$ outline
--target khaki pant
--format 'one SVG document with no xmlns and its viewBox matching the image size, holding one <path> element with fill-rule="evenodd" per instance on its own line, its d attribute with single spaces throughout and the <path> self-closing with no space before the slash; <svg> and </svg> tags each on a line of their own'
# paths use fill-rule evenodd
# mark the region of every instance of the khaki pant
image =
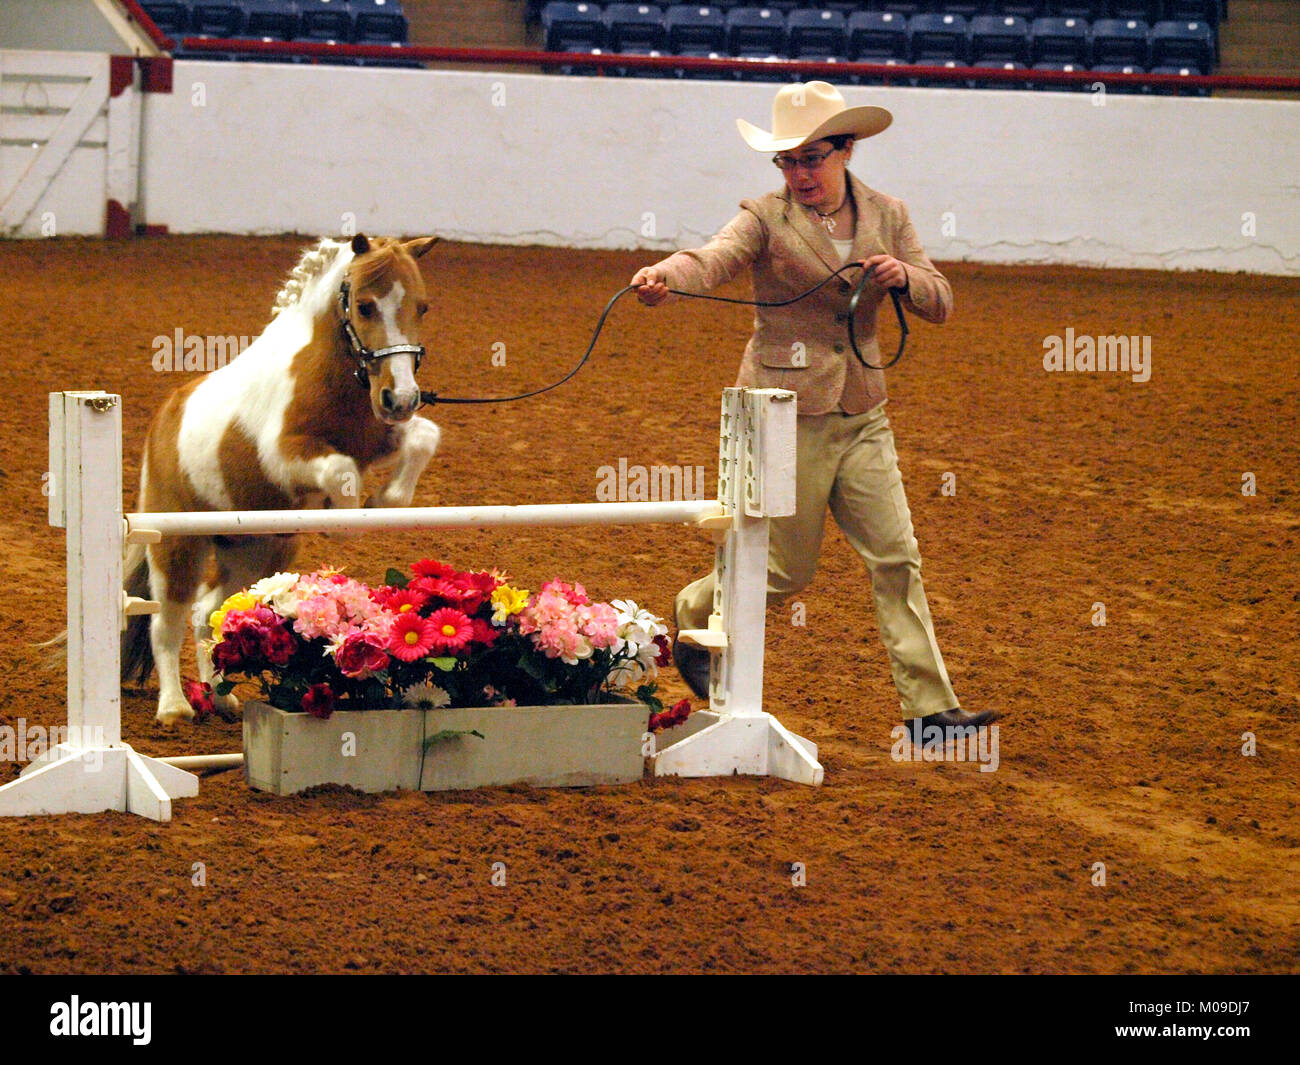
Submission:
<svg viewBox="0 0 1300 1065">
<path fill-rule="evenodd" d="M 890 659 L 892 673 L 905 718 L 917 717 L 959 707 L 937 644 L 921 578 L 921 560 L 899 469 L 892 431 L 882 404 L 861 415 L 834 414 L 798 417 L 797 440 L 797 514 L 772 520 L 769 556 L 768 605 L 778 604 L 807 585 L 813 577 L 820 552 L 827 505 L 846 538 L 863 559 L 869 571 L 879 629 Z M 677 596 L 675 607 L 678 628 L 705 628 L 713 606 L 714 582 L 711 574 L 688 585 Z"/>
</svg>

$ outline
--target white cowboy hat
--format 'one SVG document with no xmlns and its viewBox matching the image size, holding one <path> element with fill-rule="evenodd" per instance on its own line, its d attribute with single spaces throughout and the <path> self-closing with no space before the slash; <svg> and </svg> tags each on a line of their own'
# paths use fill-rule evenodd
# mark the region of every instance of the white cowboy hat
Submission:
<svg viewBox="0 0 1300 1065">
<path fill-rule="evenodd" d="M 751 148 L 765 152 L 777 152 L 792 149 L 807 143 L 842 135 L 853 135 L 855 140 L 879 134 L 892 123 L 893 117 L 888 110 L 875 106 L 846 107 L 843 97 L 835 87 L 823 81 L 812 81 L 805 84 L 794 84 L 782 87 L 773 102 L 772 129 L 770 133 L 742 119 L 736 119 L 740 134 Z"/>
</svg>

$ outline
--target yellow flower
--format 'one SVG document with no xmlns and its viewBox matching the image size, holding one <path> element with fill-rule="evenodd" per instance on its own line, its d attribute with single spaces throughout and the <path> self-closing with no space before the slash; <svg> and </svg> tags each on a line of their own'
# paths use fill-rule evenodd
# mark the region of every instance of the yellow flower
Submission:
<svg viewBox="0 0 1300 1065">
<path fill-rule="evenodd" d="M 220 630 L 225 617 L 231 611 L 240 612 L 250 610 L 257 605 L 257 600 L 246 591 L 241 591 L 227 598 L 220 608 L 215 611 L 210 615 L 209 624 L 213 632 L 214 642 L 218 642 L 222 639 Z"/>
<path fill-rule="evenodd" d="M 508 617 L 519 612 L 526 606 L 530 594 L 527 590 L 519 589 L 503 584 L 494 590 L 490 599 L 494 609 L 492 619 L 494 623 L 503 624 Z"/>
</svg>

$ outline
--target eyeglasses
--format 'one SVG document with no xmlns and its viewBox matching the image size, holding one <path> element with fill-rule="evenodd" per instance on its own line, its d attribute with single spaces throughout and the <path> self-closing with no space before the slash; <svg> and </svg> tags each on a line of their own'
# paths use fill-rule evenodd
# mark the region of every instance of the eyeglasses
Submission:
<svg viewBox="0 0 1300 1065">
<path fill-rule="evenodd" d="M 773 164 L 783 171 L 793 171 L 797 166 L 802 166 L 807 170 L 816 170 L 824 163 L 826 159 L 838 149 L 831 150 L 819 153 L 811 153 L 798 157 L 781 154 L 774 156 L 772 160 Z"/>
</svg>

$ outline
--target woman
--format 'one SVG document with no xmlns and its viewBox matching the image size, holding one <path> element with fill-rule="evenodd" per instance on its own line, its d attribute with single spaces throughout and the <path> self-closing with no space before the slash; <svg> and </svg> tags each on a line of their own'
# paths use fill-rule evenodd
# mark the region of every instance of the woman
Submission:
<svg viewBox="0 0 1300 1065">
<path fill-rule="evenodd" d="M 904 714 L 918 743 L 930 727 L 979 726 L 996 719 L 996 712 L 971 713 L 959 707 L 937 644 L 920 575 L 921 562 L 899 471 L 892 433 L 883 409 L 886 398 L 884 373 L 870 369 L 851 353 L 846 334 L 849 294 L 858 275 L 850 271 L 811 296 L 784 308 L 756 308 L 753 332 L 743 357 L 737 386 L 786 388 L 798 393 L 797 513 L 771 522 L 768 603 L 779 602 L 806 586 L 815 572 L 827 508 L 869 570 L 877 618 Z M 866 362 L 881 365 L 875 330 L 877 309 L 891 287 L 900 290 L 905 308 L 929 322 L 943 323 L 952 309 L 951 286 L 927 258 L 902 202 L 870 189 L 847 171 L 855 141 L 884 131 L 893 115 L 879 107 L 847 107 L 840 93 L 828 83 L 815 81 L 782 87 L 774 101 L 771 133 L 738 119 L 741 136 L 756 151 L 771 152 L 786 181 L 782 190 L 741 202 L 742 211 L 702 248 L 678 252 L 637 272 L 632 281 L 643 304 L 656 307 L 672 298 L 669 289 L 703 293 L 752 268 L 755 300 L 774 303 L 803 293 L 849 261 L 861 262 L 873 277 L 859 304 L 857 328 Z M 678 629 L 705 628 L 714 599 L 711 574 L 683 588 L 675 603 Z M 681 675 L 700 698 L 708 697 L 708 653 L 679 643 L 674 648 Z"/>
</svg>

